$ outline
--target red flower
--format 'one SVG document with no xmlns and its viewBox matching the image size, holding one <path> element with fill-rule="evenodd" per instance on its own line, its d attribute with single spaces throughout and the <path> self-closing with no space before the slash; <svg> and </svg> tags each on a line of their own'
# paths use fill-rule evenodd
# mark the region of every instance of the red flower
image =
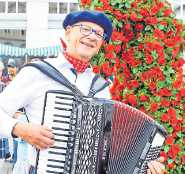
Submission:
<svg viewBox="0 0 185 174">
<path fill-rule="evenodd" d="M 91 4 L 91 0 L 81 0 L 82 5 L 90 5 Z"/>
<path fill-rule="evenodd" d="M 155 16 L 158 12 L 160 9 L 158 6 L 155 6 L 150 9 L 150 14 L 153 16 Z"/>
<path fill-rule="evenodd" d="M 161 102 L 161 106 L 166 107 L 167 107 L 171 104 L 170 103 L 168 100 L 164 99 L 162 99 Z"/>
<path fill-rule="evenodd" d="M 149 11 L 145 8 L 141 8 L 140 10 L 140 14 L 144 17 L 150 16 L 149 15 Z"/>
<path fill-rule="evenodd" d="M 182 158 L 182 163 L 185 164 L 185 155 L 183 155 Z"/>
<path fill-rule="evenodd" d="M 185 88 L 184 88 L 180 90 L 180 95 L 183 97 L 185 97 Z"/>
<path fill-rule="evenodd" d="M 157 110 L 159 107 L 160 106 L 156 103 L 152 103 L 150 107 L 151 111 L 153 112 L 157 111 Z"/>
<path fill-rule="evenodd" d="M 149 98 L 149 97 L 145 95 L 141 95 L 140 98 L 141 101 L 144 102 L 148 100 Z"/>
<path fill-rule="evenodd" d="M 172 136 L 168 136 L 166 140 L 166 144 L 171 145 L 173 145 L 174 141 L 174 138 Z"/>
<path fill-rule="evenodd" d="M 170 90 L 166 88 L 163 88 L 159 90 L 159 95 L 162 96 L 171 96 L 172 95 Z"/>
<path fill-rule="evenodd" d="M 164 32 L 158 29 L 155 29 L 154 32 L 154 36 L 160 39 L 163 39 L 165 36 Z"/>
<path fill-rule="evenodd" d="M 113 52 L 114 50 L 114 45 L 110 44 L 109 44 L 104 47 L 104 48 L 106 52 Z"/>
<path fill-rule="evenodd" d="M 139 23 L 135 25 L 136 30 L 138 31 L 142 31 L 144 27 L 142 24 Z"/>
<path fill-rule="evenodd" d="M 153 62 L 153 58 L 152 55 L 148 54 L 146 54 L 146 62 L 147 64 L 151 64 Z"/>
<path fill-rule="evenodd" d="M 131 16 L 130 14 L 130 19 L 133 21 L 137 21 L 138 19 L 137 14 L 134 12 L 132 12 Z"/>
<path fill-rule="evenodd" d="M 169 121 L 169 117 L 168 114 L 163 114 L 161 117 L 161 121 L 164 122 L 168 122 Z"/>
<path fill-rule="evenodd" d="M 168 163 L 168 165 L 167 165 L 169 169 L 173 169 L 175 165 L 174 163 Z"/>
<path fill-rule="evenodd" d="M 116 45 L 114 49 L 117 54 L 121 51 L 121 45 Z"/>
<path fill-rule="evenodd" d="M 128 85 L 130 88 L 137 88 L 139 85 L 138 81 L 136 80 L 131 80 Z"/>
<path fill-rule="evenodd" d="M 167 159 L 167 154 L 163 151 L 161 151 L 160 154 L 161 157 L 164 157 L 164 161 L 168 160 Z"/>
<path fill-rule="evenodd" d="M 151 25 L 155 25 L 159 22 L 158 21 L 157 17 L 147 17 L 146 20 L 146 24 Z"/>
<path fill-rule="evenodd" d="M 154 91 L 156 88 L 156 83 L 155 82 L 151 82 L 149 85 L 149 89 L 152 91 Z"/>
<path fill-rule="evenodd" d="M 137 104 L 137 98 L 134 94 L 130 94 L 128 97 L 128 104 L 129 102 L 132 106 L 136 106 Z"/>
<path fill-rule="evenodd" d="M 181 150 L 178 144 L 175 144 L 171 145 L 171 146 L 168 152 L 169 157 L 170 157 L 174 160 L 175 160 L 177 155 L 180 151 Z"/>
<path fill-rule="evenodd" d="M 100 73 L 100 67 L 96 65 L 93 67 L 93 72 L 96 73 Z"/>
<path fill-rule="evenodd" d="M 166 17 L 168 17 L 172 12 L 172 10 L 170 9 L 165 9 L 167 10 L 163 11 L 163 15 Z"/>
<path fill-rule="evenodd" d="M 168 113 L 171 118 L 176 118 L 176 110 L 175 109 L 171 107 L 171 108 L 168 109 Z"/>
</svg>

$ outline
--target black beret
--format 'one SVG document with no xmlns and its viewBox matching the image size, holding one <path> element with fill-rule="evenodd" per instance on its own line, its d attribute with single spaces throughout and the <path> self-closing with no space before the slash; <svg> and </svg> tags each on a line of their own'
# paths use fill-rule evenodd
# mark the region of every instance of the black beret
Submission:
<svg viewBox="0 0 185 174">
<path fill-rule="evenodd" d="M 107 43 L 109 41 L 112 34 L 112 24 L 111 22 L 105 14 L 101 12 L 95 11 L 86 10 L 82 11 L 76 11 L 68 14 L 66 17 L 63 22 L 63 27 L 65 30 L 68 25 L 72 26 L 74 24 L 78 22 L 84 21 L 91 22 L 97 24 L 103 28 L 106 35 L 105 41 L 106 39 Z"/>
</svg>

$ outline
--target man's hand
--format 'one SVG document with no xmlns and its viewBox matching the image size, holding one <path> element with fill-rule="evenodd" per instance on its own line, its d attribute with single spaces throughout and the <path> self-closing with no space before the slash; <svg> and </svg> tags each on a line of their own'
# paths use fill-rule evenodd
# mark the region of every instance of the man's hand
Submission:
<svg viewBox="0 0 185 174">
<path fill-rule="evenodd" d="M 157 159 L 148 163 L 149 170 L 148 168 L 147 173 L 148 174 L 164 174 L 165 170 L 165 167 L 163 163 L 164 162 L 164 158 L 162 157 L 161 157 Z"/>
<path fill-rule="evenodd" d="M 52 133 L 52 130 L 44 126 L 39 125 L 31 123 L 17 123 L 13 129 L 12 134 L 13 132 L 13 135 L 17 136 L 28 142 L 29 144 L 33 145 L 38 149 L 45 149 L 50 147 L 54 144 L 54 140 L 52 138 L 54 137 Z"/>
</svg>

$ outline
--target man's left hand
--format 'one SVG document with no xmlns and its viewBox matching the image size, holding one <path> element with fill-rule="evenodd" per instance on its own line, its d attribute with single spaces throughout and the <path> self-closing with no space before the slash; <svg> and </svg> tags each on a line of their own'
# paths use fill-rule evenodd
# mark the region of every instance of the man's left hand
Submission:
<svg viewBox="0 0 185 174">
<path fill-rule="evenodd" d="M 164 158 L 162 157 L 161 157 L 157 159 L 149 162 L 148 165 L 149 169 L 147 170 L 147 174 L 164 174 L 165 171 L 165 167 L 163 163 L 164 162 Z"/>
</svg>

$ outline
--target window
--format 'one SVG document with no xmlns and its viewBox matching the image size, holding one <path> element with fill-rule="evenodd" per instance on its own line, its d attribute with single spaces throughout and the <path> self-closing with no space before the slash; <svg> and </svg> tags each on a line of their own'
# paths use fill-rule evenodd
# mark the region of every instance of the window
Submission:
<svg viewBox="0 0 185 174">
<path fill-rule="evenodd" d="M 183 6 L 183 16 L 185 16 L 185 3 Z"/>
<path fill-rule="evenodd" d="M 60 2 L 59 5 L 59 13 L 62 14 L 66 14 L 67 12 L 67 5 L 69 4 L 62 2 Z"/>
<path fill-rule="evenodd" d="M 5 5 L 6 7 L 5 1 L 0 1 L 0 13 L 5 13 Z"/>
<path fill-rule="evenodd" d="M 49 2 L 49 13 L 52 14 L 56 14 L 57 12 L 57 2 Z"/>
<path fill-rule="evenodd" d="M 18 13 L 26 13 L 26 2 L 18 2 Z"/>
<path fill-rule="evenodd" d="M 79 10 L 79 4 L 77 0 L 70 0 L 70 2 L 67 2 L 67 0 L 61 0 L 55 1 L 57 0 L 51 0 L 51 2 L 49 2 L 49 14 L 66 14 L 70 12 L 77 11 Z"/>
<path fill-rule="evenodd" d="M 8 4 L 8 13 L 16 13 L 16 1 L 9 1 Z"/>
<path fill-rule="evenodd" d="M 79 10 L 79 4 L 77 3 L 70 3 L 70 12 L 77 11 Z"/>
</svg>

